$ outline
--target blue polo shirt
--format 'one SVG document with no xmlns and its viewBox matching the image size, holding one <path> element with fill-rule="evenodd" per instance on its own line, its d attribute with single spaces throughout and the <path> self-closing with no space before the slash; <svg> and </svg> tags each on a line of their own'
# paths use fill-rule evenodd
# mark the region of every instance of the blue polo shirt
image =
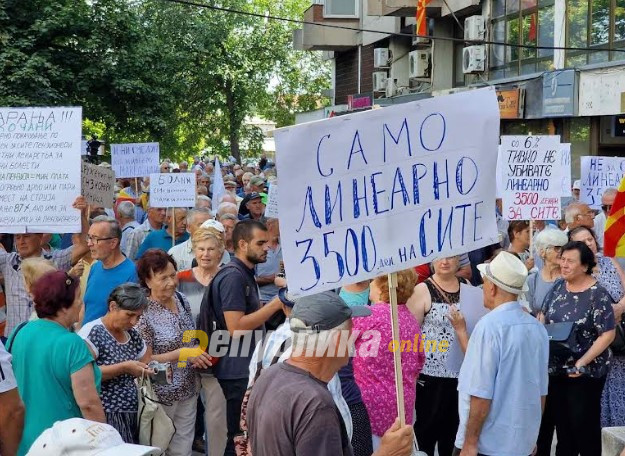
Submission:
<svg viewBox="0 0 625 456">
<path fill-rule="evenodd" d="M 164 229 L 156 230 L 149 233 L 139 248 L 136 257 L 138 260 L 149 248 L 156 248 L 168 252 L 172 247 L 172 236 Z M 189 239 L 189 235 L 186 231 L 184 234 L 176 238 L 176 245 L 186 241 Z"/>
<path fill-rule="evenodd" d="M 105 315 L 108 310 L 108 298 L 111 292 L 118 286 L 128 282 L 137 283 L 138 281 L 135 264 L 126 257 L 123 262 L 113 268 L 105 269 L 100 261 L 97 261 L 91 266 L 88 278 L 84 297 L 85 311 L 83 322 L 84 325 Z"/>
</svg>

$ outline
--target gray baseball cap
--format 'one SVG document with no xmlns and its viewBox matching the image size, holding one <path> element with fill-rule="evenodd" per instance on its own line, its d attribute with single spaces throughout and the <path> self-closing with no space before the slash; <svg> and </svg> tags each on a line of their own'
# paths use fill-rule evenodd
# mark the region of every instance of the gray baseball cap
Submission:
<svg viewBox="0 0 625 456">
<path fill-rule="evenodd" d="M 299 298 L 296 302 L 291 313 L 291 318 L 296 318 L 304 322 L 308 328 L 290 328 L 296 332 L 313 331 L 318 332 L 332 329 L 340 325 L 350 318 L 370 316 L 372 311 L 366 306 L 348 306 L 342 298 L 337 293 L 330 291 L 325 292 Z"/>
</svg>

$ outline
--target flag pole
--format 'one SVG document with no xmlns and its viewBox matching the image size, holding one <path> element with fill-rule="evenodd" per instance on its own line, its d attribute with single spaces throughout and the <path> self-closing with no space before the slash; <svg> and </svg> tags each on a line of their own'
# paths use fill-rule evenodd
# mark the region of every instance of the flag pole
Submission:
<svg viewBox="0 0 625 456">
<path fill-rule="evenodd" d="M 394 359 L 395 379 L 398 417 L 399 417 L 401 427 L 405 426 L 405 406 L 404 401 L 403 378 L 401 363 L 401 349 L 400 351 L 401 342 L 399 332 L 398 314 L 397 291 L 398 281 L 396 272 L 388 274 L 388 281 L 390 301 L 391 313 L 392 339 L 392 345 L 395 349 L 393 352 Z"/>
</svg>

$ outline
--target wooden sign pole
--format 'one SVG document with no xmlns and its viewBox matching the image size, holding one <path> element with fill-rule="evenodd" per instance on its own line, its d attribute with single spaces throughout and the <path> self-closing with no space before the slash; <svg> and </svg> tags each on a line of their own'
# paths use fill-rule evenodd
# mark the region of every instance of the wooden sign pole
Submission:
<svg viewBox="0 0 625 456">
<path fill-rule="evenodd" d="M 401 363 L 401 351 L 400 349 L 401 343 L 399 331 L 398 314 L 397 291 L 398 282 L 397 273 L 390 273 L 388 276 L 388 281 L 390 301 L 391 311 L 392 340 L 398 342 L 393 344 L 396 348 L 393 353 L 394 357 L 395 380 L 397 404 L 397 408 L 401 426 L 405 426 L 405 410 L 403 384 L 403 377 Z"/>
<path fill-rule="evenodd" d="M 529 250 L 529 258 L 533 258 L 533 247 L 534 227 L 534 220 L 530 220 L 529 223 Z"/>
<path fill-rule="evenodd" d="M 175 219 L 176 214 L 175 213 L 175 208 L 171 208 L 172 220 L 172 247 L 175 247 L 176 236 Z"/>
</svg>

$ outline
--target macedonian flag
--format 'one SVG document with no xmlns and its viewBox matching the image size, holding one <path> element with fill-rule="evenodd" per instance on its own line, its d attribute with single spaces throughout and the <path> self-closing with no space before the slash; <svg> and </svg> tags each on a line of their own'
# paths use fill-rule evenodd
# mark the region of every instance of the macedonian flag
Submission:
<svg viewBox="0 0 625 456">
<path fill-rule="evenodd" d="M 618 191 L 606 222 L 604 234 L 604 255 L 607 257 L 625 257 L 625 178 L 622 179 Z"/>
<path fill-rule="evenodd" d="M 416 23 L 417 21 L 416 30 L 416 34 L 419 36 L 427 36 L 427 29 L 426 20 L 427 22 L 426 13 L 426 6 L 432 0 L 417 0 Z"/>
</svg>

